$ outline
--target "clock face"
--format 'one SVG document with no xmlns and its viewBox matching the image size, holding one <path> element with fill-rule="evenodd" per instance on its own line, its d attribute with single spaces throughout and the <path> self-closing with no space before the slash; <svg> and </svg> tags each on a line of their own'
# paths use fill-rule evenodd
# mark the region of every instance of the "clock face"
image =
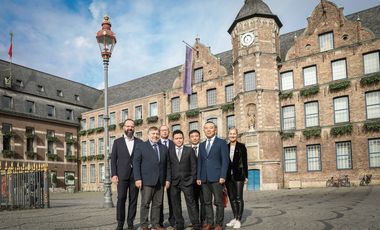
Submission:
<svg viewBox="0 0 380 230">
<path fill-rule="evenodd" d="M 241 36 L 241 43 L 243 46 L 247 46 L 251 45 L 254 41 L 255 37 L 253 33 L 254 32 L 250 32 L 246 33 L 242 35 Z"/>
</svg>

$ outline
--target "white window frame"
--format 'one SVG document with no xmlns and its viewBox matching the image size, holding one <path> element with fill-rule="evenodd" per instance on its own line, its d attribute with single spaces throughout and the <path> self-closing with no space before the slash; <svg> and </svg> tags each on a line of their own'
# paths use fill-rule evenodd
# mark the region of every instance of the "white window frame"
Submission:
<svg viewBox="0 0 380 230">
<path fill-rule="evenodd" d="M 207 93 L 207 106 L 213 106 L 217 104 L 217 92 L 215 88 L 213 89 L 208 89 L 206 95 Z"/>
<path fill-rule="evenodd" d="M 293 73 L 293 71 L 288 71 L 280 74 L 281 84 L 281 90 L 290 90 L 294 88 Z"/>
<path fill-rule="evenodd" d="M 227 103 L 230 102 L 232 102 L 234 97 L 234 85 L 232 84 L 228 85 L 226 85 L 225 88 L 225 99 Z"/>
<path fill-rule="evenodd" d="M 345 142 L 337 142 L 336 145 L 336 166 L 338 170 L 351 169 L 352 169 L 352 155 L 351 142 L 349 141 Z"/>
<path fill-rule="evenodd" d="M 305 127 L 309 128 L 310 127 L 315 127 L 319 126 L 319 103 L 316 101 L 312 101 L 314 102 L 309 102 L 305 103 L 304 107 L 305 111 Z M 316 112 L 315 110 L 316 108 Z"/>
<path fill-rule="evenodd" d="M 317 145 L 307 145 L 306 147 L 307 165 L 308 171 L 321 171 L 321 147 L 318 143 Z"/>
<path fill-rule="evenodd" d="M 347 77 L 347 63 L 346 59 L 339 59 L 341 60 L 336 60 L 331 62 L 332 74 L 332 79 L 333 81 L 342 79 L 346 79 Z"/>
<path fill-rule="evenodd" d="M 203 82 L 204 78 L 203 80 L 203 68 L 201 67 L 202 68 L 198 68 L 194 70 L 194 81 L 195 85 L 197 83 Z"/>
<path fill-rule="evenodd" d="M 369 163 L 369 167 L 371 168 L 380 167 L 380 139 L 369 139 L 368 142 Z"/>
<path fill-rule="evenodd" d="M 294 130 L 296 127 L 296 119 L 295 106 L 293 105 L 289 105 L 291 106 L 286 106 L 282 107 L 282 130 L 286 131 L 290 130 Z M 291 108 L 293 108 L 293 116 L 289 116 L 285 117 L 285 114 L 289 111 L 284 111 Z M 290 126 L 289 125 L 285 126 L 285 124 L 292 124 L 290 123 L 294 124 Z M 286 123 L 287 120 L 290 120 L 290 122 Z"/>
<path fill-rule="evenodd" d="M 316 65 L 312 66 L 311 66 L 303 68 L 303 74 L 304 82 L 304 86 L 316 85 L 317 83 L 317 69 Z"/>
<path fill-rule="evenodd" d="M 191 93 L 193 94 L 189 95 L 189 109 L 192 110 L 190 109 L 194 109 L 198 108 L 197 95 L 197 93 Z"/>
<path fill-rule="evenodd" d="M 341 123 L 345 123 L 350 121 L 349 99 L 348 97 L 349 96 L 345 96 L 341 97 L 338 97 L 333 99 L 334 119 L 334 123 L 336 124 Z M 346 105 L 344 106 L 346 107 L 341 107 L 337 108 L 338 105 L 339 107 L 341 102 L 342 104 L 344 100 Z M 343 106 L 343 104 L 341 105 Z M 340 118 L 341 117 L 343 118 Z"/>
<path fill-rule="evenodd" d="M 373 119 L 380 118 L 380 91 L 373 91 L 371 92 L 367 92 L 365 96 L 366 96 L 366 118 L 369 119 Z M 370 101 L 371 98 L 368 98 L 373 95 L 375 95 L 375 98 L 372 100 L 374 101 Z"/>
<path fill-rule="evenodd" d="M 150 117 L 157 116 L 158 116 L 158 104 L 157 102 L 153 102 L 149 104 L 149 109 Z"/>
<path fill-rule="evenodd" d="M 135 120 L 142 119 L 142 106 L 140 105 L 136 106 L 135 107 Z"/>
<path fill-rule="evenodd" d="M 244 87 L 245 91 L 249 91 L 257 89 L 256 88 L 256 73 L 253 71 L 249 72 L 244 73 Z"/>
<path fill-rule="evenodd" d="M 364 53 L 363 58 L 364 74 L 369 74 L 373 73 L 378 72 L 380 71 L 380 52 L 372 52 L 370 53 L 365 54 Z"/>
<path fill-rule="evenodd" d="M 171 107 L 172 113 L 179 113 L 180 111 L 180 97 L 173 97 L 171 100 Z"/>
<path fill-rule="evenodd" d="M 319 42 L 320 52 L 328 51 L 329 50 L 334 49 L 334 36 L 333 32 L 330 32 L 326 33 L 319 35 Z"/>
<path fill-rule="evenodd" d="M 287 173 L 293 172 L 297 172 L 297 151 L 296 147 L 286 147 L 283 149 L 284 159 L 284 171 Z"/>
</svg>

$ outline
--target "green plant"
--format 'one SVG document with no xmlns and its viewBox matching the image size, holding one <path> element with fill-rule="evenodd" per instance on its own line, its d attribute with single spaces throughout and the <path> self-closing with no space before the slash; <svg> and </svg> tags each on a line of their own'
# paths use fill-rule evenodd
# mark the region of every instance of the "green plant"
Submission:
<svg viewBox="0 0 380 230">
<path fill-rule="evenodd" d="M 75 180 L 75 177 L 74 176 L 70 174 L 71 175 L 67 175 L 66 179 L 69 180 Z"/>
<path fill-rule="evenodd" d="M 320 137 L 321 132 L 321 128 L 310 128 L 305 130 L 304 129 L 303 134 L 306 138 L 307 139 L 311 138 L 312 137 Z"/>
<path fill-rule="evenodd" d="M 58 138 L 54 136 L 47 136 L 46 139 L 47 137 L 47 141 L 57 142 L 58 140 Z"/>
<path fill-rule="evenodd" d="M 11 150 L 2 150 L 3 157 L 6 158 L 14 157 L 16 153 L 15 151 Z"/>
<path fill-rule="evenodd" d="M 376 72 L 376 73 L 369 74 L 363 77 L 360 82 L 361 86 L 366 86 L 376 84 L 380 82 L 380 72 Z"/>
<path fill-rule="evenodd" d="M 29 159 L 34 159 L 34 157 L 38 154 L 36 152 L 30 151 L 26 151 L 25 153 Z"/>
<path fill-rule="evenodd" d="M 172 113 L 174 114 L 169 114 L 168 116 L 168 120 L 171 121 L 175 121 L 180 119 L 181 115 L 180 113 Z"/>
<path fill-rule="evenodd" d="M 379 132 L 380 130 L 380 120 L 368 120 L 370 121 L 365 121 L 364 125 L 364 129 L 367 131 Z"/>
<path fill-rule="evenodd" d="M 90 161 L 95 159 L 95 155 L 89 155 L 88 157 L 87 155 L 87 160 Z"/>
<path fill-rule="evenodd" d="M 189 118 L 193 117 L 197 117 L 199 114 L 199 110 L 197 109 L 192 109 L 194 110 L 189 110 L 186 112 L 186 116 Z"/>
<path fill-rule="evenodd" d="M 234 103 L 227 103 L 223 105 L 222 104 L 221 108 L 223 112 L 233 111 L 234 109 Z"/>
<path fill-rule="evenodd" d="M 121 122 L 118 124 L 121 129 L 124 125 L 124 122 Z"/>
<path fill-rule="evenodd" d="M 79 136 L 85 136 L 87 133 L 87 131 L 85 130 L 80 130 L 78 133 Z"/>
<path fill-rule="evenodd" d="M 344 81 L 334 82 L 329 84 L 329 91 L 331 92 L 335 92 L 349 88 L 351 85 L 351 81 L 347 80 L 342 80 Z"/>
<path fill-rule="evenodd" d="M 158 116 L 150 116 L 152 117 L 148 117 L 147 120 L 148 123 L 154 123 L 158 121 Z"/>
<path fill-rule="evenodd" d="M 338 136 L 347 134 L 351 134 L 353 127 L 353 125 L 351 124 L 348 124 L 344 125 L 338 126 L 331 128 L 330 133 L 333 136 Z"/>
<path fill-rule="evenodd" d="M 80 158 L 82 162 L 87 160 L 87 156 L 81 156 L 81 158 Z"/>
<path fill-rule="evenodd" d="M 26 140 L 27 139 L 35 139 L 36 135 L 32 133 L 25 133 Z"/>
<path fill-rule="evenodd" d="M 315 86 L 309 87 L 302 89 L 301 88 L 300 94 L 301 96 L 306 97 L 317 94 L 319 91 L 319 86 L 317 85 Z"/>
<path fill-rule="evenodd" d="M 134 119 L 135 126 L 139 126 L 143 124 L 143 119 L 136 119 L 135 121 Z"/>
<path fill-rule="evenodd" d="M 70 138 L 65 138 L 65 139 L 66 144 L 70 144 L 68 145 L 73 144 L 75 143 L 75 141 L 72 137 Z"/>
<path fill-rule="evenodd" d="M 88 129 L 87 131 L 87 135 L 90 135 L 94 133 L 95 132 L 95 128 L 91 128 L 93 129 Z"/>
<path fill-rule="evenodd" d="M 281 100 L 285 100 L 286 99 L 294 97 L 293 96 L 293 91 L 288 91 L 290 92 L 280 92 L 279 96 Z"/>
<path fill-rule="evenodd" d="M 111 131 L 116 129 L 116 124 L 112 124 L 108 126 L 108 129 Z"/>
<path fill-rule="evenodd" d="M 15 132 L 13 131 L 7 131 L 3 133 L 3 136 L 6 137 L 10 138 L 15 136 Z"/>
<path fill-rule="evenodd" d="M 74 155 L 65 155 L 66 160 L 71 162 L 75 162 L 77 159 L 78 158 Z"/>
<path fill-rule="evenodd" d="M 94 130 L 96 131 L 94 132 L 99 133 L 104 131 L 104 127 L 99 127 Z"/>
<path fill-rule="evenodd" d="M 47 153 L 47 156 L 49 160 L 53 160 L 53 161 L 58 159 L 58 155 L 51 153 Z"/>
<path fill-rule="evenodd" d="M 285 140 L 291 138 L 293 138 L 295 134 L 294 132 L 280 132 L 281 138 Z"/>
<path fill-rule="evenodd" d="M 97 154 L 95 158 L 98 160 L 103 160 L 104 158 L 104 154 L 98 154 L 98 156 Z"/>
</svg>

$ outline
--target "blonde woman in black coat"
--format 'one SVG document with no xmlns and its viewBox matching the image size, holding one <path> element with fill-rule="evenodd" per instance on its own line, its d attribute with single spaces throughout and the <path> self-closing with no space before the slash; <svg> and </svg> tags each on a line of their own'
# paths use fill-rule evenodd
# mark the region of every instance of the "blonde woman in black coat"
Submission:
<svg viewBox="0 0 380 230">
<path fill-rule="evenodd" d="M 229 142 L 228 146 L 230 163 L 227 173 L 227 177 L 226 184 L 228 195 L 233 213 L 234 217 L 227 225 L 227 227 L 232 227 L 235 229 L 241 228 L 241 220 L 244 208 L 243 194 L 243 190 L 244 184 L 248 182 L 247 152 L 245 145 L 237 141 L 238 132 L 236 128 L 230 128 L 228 136 Z"/>
</svg>

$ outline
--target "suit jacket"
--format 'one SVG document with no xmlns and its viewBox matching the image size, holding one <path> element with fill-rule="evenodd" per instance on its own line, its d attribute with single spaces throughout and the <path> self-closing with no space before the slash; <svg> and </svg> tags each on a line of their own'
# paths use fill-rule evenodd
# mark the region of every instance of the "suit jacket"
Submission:
<svg viewBox="0 0 380 230">
<path fill-rule="evenodd" d="M 196 157 L 194 151 L 191 147 L 183 146 L 181 158 L 179 162 L 177 155 L 176 148 L 170 148 L 169 153 L 170 162 L 171 170 L 172 182 L 170 183 L 174 186 L 179 185 L 188 186 L 194 183 L 196 179 L 197 170 L 197 162 Z"/>
<path fill-rule="evenodd" d="M 211 147 L 208 156 L 206 150 L 206 144 L 207 140 L 203 142 L 199 146 L 198 161 L 197 174 L 197 178 L 203 182 L 201 183 L 208 182 L 217 182 L 221 178 L 226 179 L 229 161 L 228 156 L 229 158 L 228 151 L 228 147 L 225 141 L 217 137 L 215 137 L 214 141 Z"/>
<path fill-rule="evenodd" d="M 134 145 L 131 155 L 129 152 L 125 141 L 124 136 L 122 136 L 114 141 L 111 154 L 111 172 L 112 176 L 118 176 L 119 180 L 128 180 L 133 172 L 132 170 L 134 153 L 136 148 L 137 144 L 142 142 L 143 141 L 138 138 L 134 137 Z"/>
<path fill-rule="evenodd" d="M 230 180 L 233 175 L 234 180 L 237 181 L 244 181 L 248 176 L 247 155 L 247 150 L 244 144 L 239 142 L 237 142 L 235 147 L 233 160 L 231 161 L 230 157 L 229 156 L 230 163 L 228 169 L 227 176 L 227 180 Z M 230 144 L 228 144 L 228 148 L 230 151 Z"/>
<path fill-rule="evenodd" d="M 168 146 L 166 146 L 160 141 L 162 141 L 160 138 L 159 144 L 160 144 L 166 147 L 167 148 L 169 149 L 167 150 L 174 149 L 175 149 L 175 145 L 173 141 L 169 139 L 168 140 Z"/>
<path fill-rule="evenodd" d="M 171 172 L 170 165 L 169 156 L 167 148 L 162 145 L 158 144 L 160 155 L 160 161 L 158 161 L 157 155 L 151 144 L 149 140 L 148 141 L 140 143 L 136 146 L 134 159 L 133 160 L 133 171 L 135 180 L 142 180 L 143 185 L 152 186 L 160 185 L 164 186 L 166 181 L 171 181 Z"/>
</svg>

